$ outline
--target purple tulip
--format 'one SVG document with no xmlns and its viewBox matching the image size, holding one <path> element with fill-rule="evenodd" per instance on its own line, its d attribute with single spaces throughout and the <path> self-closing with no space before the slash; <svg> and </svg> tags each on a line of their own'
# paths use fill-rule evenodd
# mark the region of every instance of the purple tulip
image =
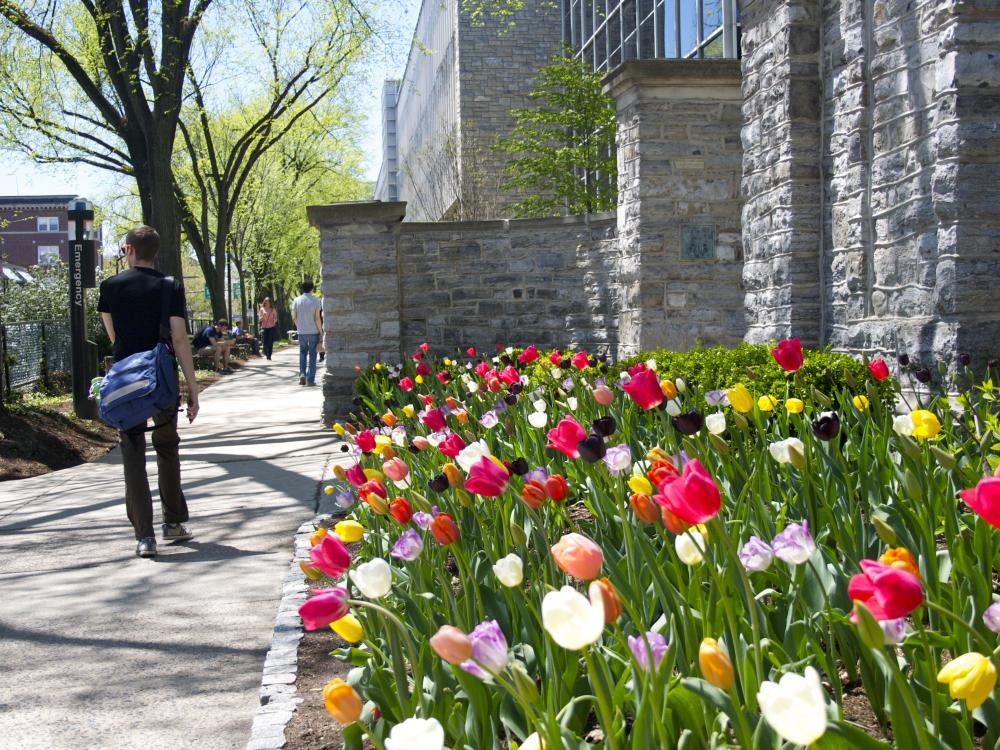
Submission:
<svg viewBox="0 0 1000 750">
<path fill-rule="evenodd" d="M 728 402 L 728 398 L 725 392 L 720 390 L 713 390 L 706 393 L 705 396 L 706 403 L 711 406 L 725 406 Z"/>
<path fill-rule="evenodd" d="M 405 561 L 413 561 L 421 554 L 423 547 L 423 541 L 419 532 L 412 528 L 403 532 L 394 544 L 390 554 L 393 558 Z"/>
<path fill-rule="evenodd" d="M 751 536 L 741 549 L 739 553 L 739 557 L 745 568 L 751 572 L 760 572 L 765 570 L 770 567 L 774 557 L 774 551 L 771 547 L 756 536 Z"/>
<path fill-rule="evenodd" d="M 645 634 L 645 640 L 641 637 L 629 636 L 627 640 L 630 649 L 640 668 L 647 672 L 650 668 L 650 650 L 652 654 L 652 670 L 657 669 L 667 650 L 667 643 L 665 637 L 658 633 L 650 631 Z M 646 640 L 649 646 L 647 649 Z"/>
<path fill-rule="evenodd" d="M 902 642 L 906 635 L 907 622 L 905 617 L 895 619 L 882 621 L 879 623 L 885 636 L 885 640 L 886 644 L 894 645 Z"/>
<path fill-rule="evenodd" d="M 502 631 L 495 620 L 486 620 L 481 623 L 468 635 L 472 645 L 472 658 L 461 663 L 459 668 L 483 680 L 490 679 L 489 670 L 493 672 L 499 672 L 504 669 L 508 661 L 508 644 Z"/>
<path fill-rule="evenodd" d="M 560 385 L 563 390 L 566 391 L 572 390 L 575 384 L 573 378 L 568 377 L 562 381 Z"/>
<path fill-rule="evenodd" d="M 1000 600 L 990 605 L 983 613 L 983 620 L 988 629 L 996 634 L 1000 634 Z"/>
<path fill-rule="evenodd" d="M 354 504 L 355 500 L 354 494 L 350 490 L 345 490 L 335 494 L 335 501 L 340 508 L 348 509 Z"/>
<path fill-rule="evenodd" d="M 417 511 L 419 512 L 414 513 L 412 520 L 418 527 L 424 530 L 428 529 L 433 520 L 433 515 L 425 512 Z"/>
<path fill-rule="evenodd" d="M 775 556 L 786 563 L 797 565 L 805 563 L 816 549 L 816 545 L 810 534 L 807 521 L 803 521 L 801 525 L 796 523 L 790 524 L 772 540 L 772 546 Z"/>
<path fill-rule="evenodd" d="M 524 477 L 525 484 L 526 483 L 533 480 L 544 484 L 548 476 L 547 470 L 543 467 L 536 467 L 527 473 Z"/>
<path fill-rule="evenodd" d="M 498 424 L 498 419 L 496 413 L 492 410 L 486 412 L 480 417 L 479 421 L 482 426 L 490 430 Z"/>
<path fill-rule="evenodd" d="M 632 460 L 630 448 L 627 444 L 619 444 L 619 445 L 608 447 L 603 460 L 612 475 L 617 476 L 630 469 L 632 464 Z"/>
</svg>

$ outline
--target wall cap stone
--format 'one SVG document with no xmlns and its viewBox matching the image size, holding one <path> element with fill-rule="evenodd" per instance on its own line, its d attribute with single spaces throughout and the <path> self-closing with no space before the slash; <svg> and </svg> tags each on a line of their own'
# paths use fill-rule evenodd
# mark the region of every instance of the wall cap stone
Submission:
<svg viewBox="0 0 1000 750">
<path fill-rule="evenodd" d="M 601 81 L 603 92 L 617 99 L 628 89 L 637 86 L 681 86 L 685 87 L 713 85 L 729 86 L 742 84 L 741 61 L 730 59 L 649 59 L 647 60 L 628 60 L 607 74 Z"/>
<path fill-rule="evenodd" d="M 390 223 L 401 222 L 406 213 L 406 202 L 358 201 L 351 201 L 313 206 L 308 206 L 306 210 L 309 222 L 314 228 L 363 223 Z"/>
<path fill-rule="evenodd" d="M 614 224 L 618 218 L 615 211 L 589 214 L 549 217 L 496 220 L 440 222 L 406 222 L 401 225 L 401 234 L 415 234 L 427 232 L 441 233 L 474 230 L 491 230 L 504 231 L 508 229 L 540 228 L 570 226 L 577 225 L 586 226 Z"/>
</svg>

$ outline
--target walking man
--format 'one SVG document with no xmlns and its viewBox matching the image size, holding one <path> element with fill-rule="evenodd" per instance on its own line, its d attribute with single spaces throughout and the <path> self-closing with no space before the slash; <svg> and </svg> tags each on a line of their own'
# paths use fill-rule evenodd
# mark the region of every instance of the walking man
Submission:
<svg viewBox="0 0 1000 750">
<path fill-rule="evenodd" d="M 319 299 L 312 294 L 314 287 L 312 281 L 304 281 L 300 287 L 301 293 L 292 303 L 292 316 L 298 334 L 299 348 L 299 385 L 315 386 L 317 348 L 322 329 L 320 314 L 321 304 Z"/>
<path fill-rule="evenodd" d="M 112 343 L 115 362 L 135 353 L 153 349 L 160 339 L 162 286 L 164 275 L 154 269 L 153 262 L 159 247 L 159 235 L 152 227 L 141 225 L 130 230 L 121 249 L 129 268 L 101 283 L 98 307 L 103 323 Z M 193 536 L 184 524 L 189 520 L 188 508 L 181 488 L 177 425 L 179 402 L 177 406 L 153 416 L 152 443 L 157 455 L 158 484 L 163 518 L 163 541 L 186 541 Z M 137 540 L 136 555 L 146 558 L 156 557 L 152 499 L 146 472 L 145 424 L 119 433 L 126 488 L 126 510 Z M 198 390 L 186 328 L 185 298 L 182 285 L 174 278 L 169 308 L 169 328 L 174 353 L 184 375 L 189 394 L 187 417 L 193 423 L 199 408 Z"/>
</svg>

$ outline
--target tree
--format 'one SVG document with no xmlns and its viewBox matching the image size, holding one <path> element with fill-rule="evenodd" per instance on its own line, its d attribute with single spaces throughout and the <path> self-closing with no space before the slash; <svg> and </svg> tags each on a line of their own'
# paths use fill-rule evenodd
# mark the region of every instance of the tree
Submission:
<svg viewBox="0 0 1000 750">
<path fill-rule="evenodd" d="M 601 75 L 594 72 L 581 60 L 570 57 L 557 57 L 551 64 L 539 70 L 536 88 L 529 96 L 540 103 L 537 107 L 516 109 L 511 112 L 518 123 L 511 135 L 498 140 L 497 148 L 513 156 L 504 169 L 508 178 L 504 188 L 524 191 L 527 197 L 511 209 L 525 216 L 586 213 L 614 209 L 617 198 L 617 169 L 615 143 L 616 122 L 614 101 L 602 93 L 600 83 Z"/>
</svg>

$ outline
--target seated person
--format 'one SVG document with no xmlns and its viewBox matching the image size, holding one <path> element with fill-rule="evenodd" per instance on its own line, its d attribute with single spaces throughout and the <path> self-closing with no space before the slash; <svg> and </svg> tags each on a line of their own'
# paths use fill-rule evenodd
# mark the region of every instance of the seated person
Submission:
<svg viewBox="0 0 1000 750">
<path fill-rule="evenodd" d="M 244 344 L 249 346 L 255 356 L 260 356 L 260 345 L 256 338 L 247 330 L 242 329 L 238 321 L 232 328 L 231 333 L 236 345 Z"/>
<path fill-rule="evenodd" d="M 221 319 L 213 325 L 206 326 L 194 337 L 192 345 L 197 355 L 213 354 L 216 372 L 227 374 L 233 372 L 229 367 L 230 354 L 234 341 L 223 338 L 229 329 L 228 321 Z"/>
</svg>

